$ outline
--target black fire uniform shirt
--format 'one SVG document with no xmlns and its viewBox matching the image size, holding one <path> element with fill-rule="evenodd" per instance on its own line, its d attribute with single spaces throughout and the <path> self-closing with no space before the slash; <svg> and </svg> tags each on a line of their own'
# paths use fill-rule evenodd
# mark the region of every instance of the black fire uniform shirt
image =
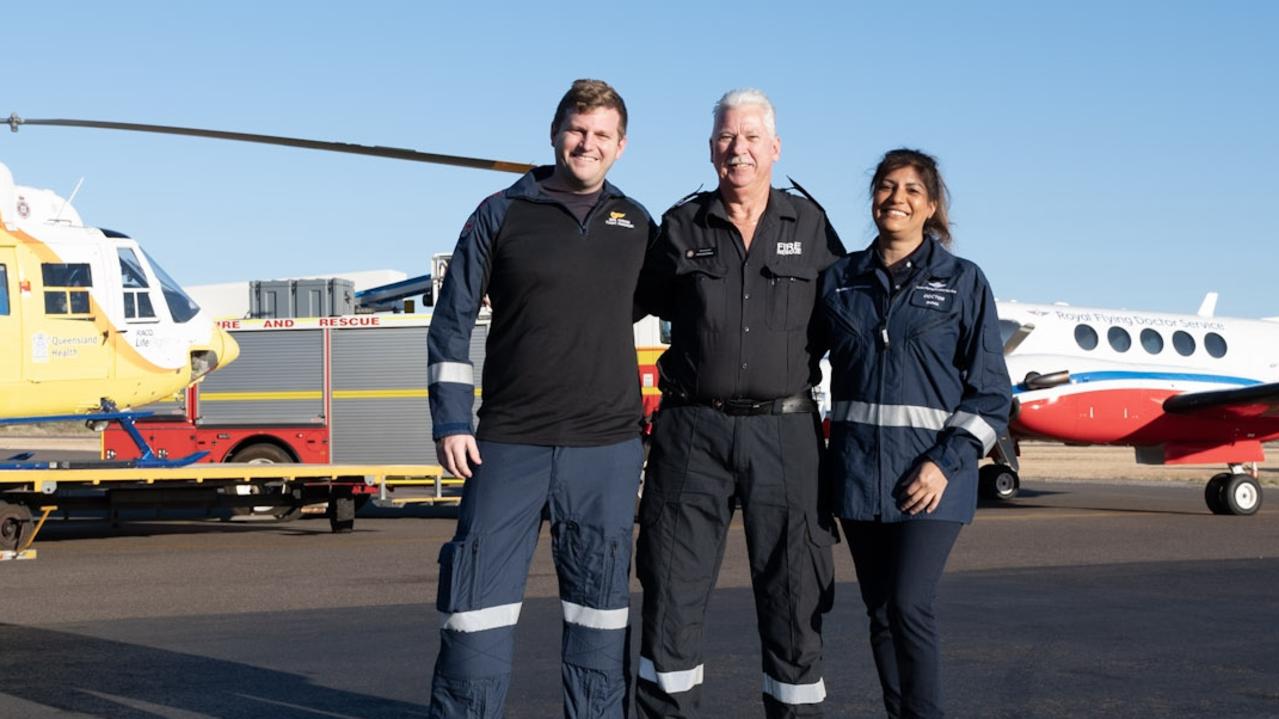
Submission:
<svg viewBox="0 0 1279 719">
<path fill-rule="evenodd" d="M 806 391 L 820 381 L 819 361 L 826 348 L 822 323 L 813 321 L 818 274 L 846 252 L 822 209 L 814 201 L 773 188 L 748 253 L 717 192 L 697 193 L 665 213 L 657 242 L 647 257 L 636 302 L 640 310 L 671 321 L 671 345 L 658 361 L 662 393 L 700 402 L 729 399 L 774 400 Z"/>
<path fill-rule="evenodd" d="M 471 419 L 476 389 L 469 347 L 477 313 L 486 294 L 492 299 L 493 311 L 482 380 L 483 394 L 477 438 L 486 441 L 555 446 L 603 446 L 638 437 L 641 426 L 641 398 L 631 316 L 631 300 L 642 263 L 655 234 L 647 210 L 606 181 L 592 209 L 580 220 L 568 207 L 540 187 L 554 169 L 548 166 L 531 171 L 509 188 L 486 199 L 468 219 L 453 255 L 429 329 L 429 395 L 434 437 L 476 432 Z"/>
</svg>

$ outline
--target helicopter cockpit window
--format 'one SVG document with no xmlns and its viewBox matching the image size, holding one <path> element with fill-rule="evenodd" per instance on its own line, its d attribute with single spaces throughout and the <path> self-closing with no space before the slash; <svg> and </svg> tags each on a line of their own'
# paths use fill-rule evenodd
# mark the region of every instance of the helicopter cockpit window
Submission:
<svg viewBox="0 0 1279 719">
<path fill-rule="evenodd" d="M 161 285 L 164 298 L 176 323 L 185 323 L 197 315 L 200 310 L 199 306 L 184 292 L 179 284 L 144 250 L 143 251 Z"/>
<path fill-rule="evenodd" d="M 121 268 L 124 308 L 126 319 L 152 319 L 156 316 L 151 300 L 149 290 L 149 284 L 142 266 L 133 250 L 128 248 L 117 248 Z"/>
<path fill-rule="evenodd" d="M 86 263 L 43 263 L 41 267 L 44 287 L 45 313 L 53 315 L 73 315 L 88 314 L 90 310 L 89 294 L 88 289 L 92 287 L 92 278 L 90 265 Z"/>
<path fill-rule="evenodd" d="M 5 265 L 0 264 L 0 316 L 10 315 L 9 304 L 8 286 L 7 275 L 7 269 Z"/>
</svg>

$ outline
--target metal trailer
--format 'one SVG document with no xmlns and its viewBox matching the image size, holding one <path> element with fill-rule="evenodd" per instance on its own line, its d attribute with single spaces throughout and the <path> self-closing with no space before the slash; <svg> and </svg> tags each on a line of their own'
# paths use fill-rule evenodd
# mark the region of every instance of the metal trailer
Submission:
<svg viewBox="0 0 1279 719">
<path fill-rule="evenodd" d="M 0 560 L 36 558 L 32 544 L 48 517 L 55 511 L 106 510 L 114 521 L 123 510 L 155 508 L 215 509 L 266 512 L 282 520 L 294 519 L 304 505 L 325 504 L 332 532 L 352 531 L 356 509 L 362 498 L 385 497 L 396 487 L 434 485 L 439 492 L 443 469 L 428 465 L 328 465 L 196 464 L 180 467 L 136 467 L 69 469 L 24 469 L 0 470 Z"/>
<path fill-rule="evenodd" d="M 429 315 L 372 314 L 334 317 L 226 320 L 220 323 L 240 344 L 240 359 L 210 375 L 170 403 L 148 406 L 157 416 L 138 422 L 138 428 L 160 456 L 184 456 L 199 451 L 209 451 L 203 462 L 437 464 L 427 394 L 427 340 Z M 123 430 L 113 425 L 102 434 L 102 449 L 105 460 L 129 459 L 138 449 Z M 486 318 L 477 324 L 470 347 L 477 378 L 482 376 L 489 325 Z M 475 409 L 481 402 L 477 386 Z"/>
</svg>

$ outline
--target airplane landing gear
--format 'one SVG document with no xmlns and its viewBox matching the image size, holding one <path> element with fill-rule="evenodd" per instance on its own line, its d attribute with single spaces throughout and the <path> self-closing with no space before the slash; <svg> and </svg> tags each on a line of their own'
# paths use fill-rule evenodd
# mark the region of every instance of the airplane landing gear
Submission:
<svg viewBox="0 0 1279 719">
<path fill-rule="evenodd" d="M 1205 503 L 1213 514 L 1248 516 L 1257 513 L 1262 502 L 1262 490 L 1258 482 L 1246 473 L 1220 473 L 1211 478 L 1205 488 Z"/>
<path fill-rule="evenodd" d="M 979 481 L 978 485 L 979 497 L 986 499 L 1008 500 L 1016 496 L 1019 490 L 1020 484 L 1018 473 L 1009 466 L 997 463 L 982 466 L 979 470 Z"/>
</svg>

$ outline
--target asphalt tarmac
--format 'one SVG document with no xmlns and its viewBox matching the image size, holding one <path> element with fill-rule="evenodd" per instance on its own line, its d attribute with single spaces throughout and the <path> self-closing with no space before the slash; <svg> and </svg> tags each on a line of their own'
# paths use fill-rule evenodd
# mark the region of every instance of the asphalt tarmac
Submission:
<svg viewBox="0 0 1279 719">
<path fill-rule="evenodd" d="M 359 518 L 353 534 L 331 535 L 323 519 L 276 524 L 261 521 L 133 522 L 114 529 L 102 522 L 61 522 L 45 527 L 36 561 L 0 563 L 0 717 L 226 718 L 425 717 L 438 631 L 435 596 L 438 546 L 451 536 L 453 521 L 419 515 Z M 974 524 L 963 531 L 939 591 L 948 710 L 955 717 L 1279 717 L 1279 493 L 1253 518 L 1208 515 L 1199 483 L 1028 482 L 1021 498 L 1002 505 L 983 505 Z M 707 717 L 760 717 L 758 648 L 742 531 L 735 526 L 708 619 L 704 710 Z M 518 664 L 506 711 L 512 719 L 560 716 L 558 651 L 561 614 L 545 535 L 534 561 L 519 629 Z M 826 618 L 828 717 L 882 717 L 860 602 L 846 546 L 836 546 L 838 587 L 835 610 Z M 639 586 L 633 584 L 633 616 L 638 616 Z"/>
</svg>

